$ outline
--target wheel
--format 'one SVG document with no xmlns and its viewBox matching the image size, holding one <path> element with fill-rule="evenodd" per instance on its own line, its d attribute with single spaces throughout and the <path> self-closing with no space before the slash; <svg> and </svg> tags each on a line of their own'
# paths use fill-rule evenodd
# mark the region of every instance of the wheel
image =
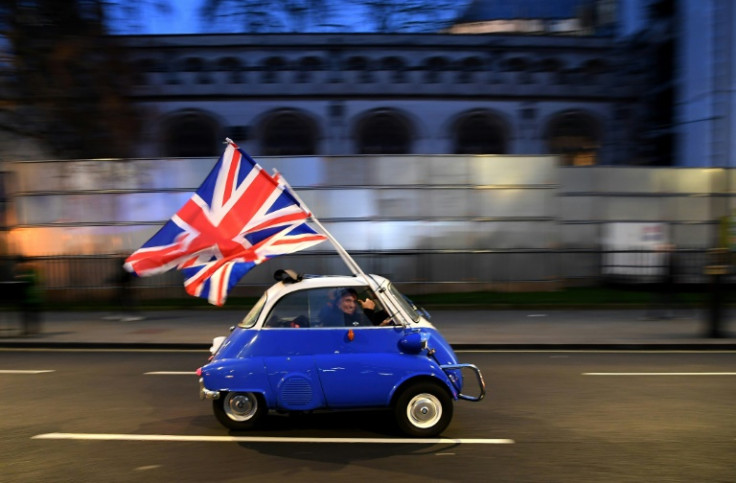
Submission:
<svg viewBox="0 0 736 483">
<path fill-rule="evenodd" d="M 257 393 L 247 392 L 227 392 L 217 399 L 213 401 L 213 410 L 216 417 L 221 424 L 226 427 L 233 430 L 247 430 L 253 428 L 262 418 L 266 414 L 267 410 L 263 397 Z"/>
<path fill-rule="evenodd" d="M 402 391 L 396 400 L 394 412 L 399 429 L 407 435 L 419 437 L 427 437 L 436 436 L 446 429 L 452 419 L 453 411 L 453 401 L 447 390 L 436 383 L 423 382 L 411 385 Z"/>
</svg>

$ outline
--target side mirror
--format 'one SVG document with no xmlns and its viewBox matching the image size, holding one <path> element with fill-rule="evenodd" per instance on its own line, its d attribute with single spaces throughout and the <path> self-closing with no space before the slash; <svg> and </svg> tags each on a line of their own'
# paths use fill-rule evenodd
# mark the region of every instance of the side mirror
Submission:
<svg viewBox="0 0 736 483">
<path fill-rule="evenodd" d="M 427 341 L 423 338 L 421 333 L 417 332 L 414 332 L 409 334 L 402 338 L 399 342 L 399 347 L 401 351 L 410 354 L 417 354 L 424 350 L 427 345 Z"/>
</svg>

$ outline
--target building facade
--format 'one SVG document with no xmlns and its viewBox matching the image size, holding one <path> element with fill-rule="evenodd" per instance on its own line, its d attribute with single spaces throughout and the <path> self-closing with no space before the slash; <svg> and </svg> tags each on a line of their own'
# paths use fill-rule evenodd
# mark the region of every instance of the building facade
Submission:
<svg viewBox="0 0 736 483">
<path fill-rule="evenodd" d="M 134 36 L 124 39 L 131 59 L 139 72 L 133 90 L 134 101 L 145 110 L 146 137 L 140 145 L 140 157 L 185 157 L 218 155 L 224 136 L 238 141 L 253 155 L 450 154 L 560 154 L 565 165 L 628 164 L 633 153 L 631 139 L 638 123 L 636 106 L 641 89 L 642 71 L 632 65 L 630 54 L 613 37 L 486 35 L 285 34 L 281 35 L 224 35 Z"/>
</svg>

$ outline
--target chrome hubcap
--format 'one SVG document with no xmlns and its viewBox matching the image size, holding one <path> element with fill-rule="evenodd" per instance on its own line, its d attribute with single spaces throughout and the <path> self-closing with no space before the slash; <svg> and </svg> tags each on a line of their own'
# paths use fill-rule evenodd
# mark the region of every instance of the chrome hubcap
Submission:
<svg viewBox="0 0 736 483">
<path fill-rule="evenodd" d="M 428 428 L 432 427 L 438 423 L 442 415 L 442 405 L 438 398 L 431 394 L 427 393 L 423 393 L 415 396 L 410 400 L 407 406 L 407 415 L 410 422 L 417 428 Z"/>
<path fill-rule="evenodd" d="M 252 418 L 255 414 L 257 410 L 257 398 L 251 393 L 229 393 L 223 402 L 224 411 L 228 416 L 231 419 L 235 421 L 246 421 Z"/>
</svg>

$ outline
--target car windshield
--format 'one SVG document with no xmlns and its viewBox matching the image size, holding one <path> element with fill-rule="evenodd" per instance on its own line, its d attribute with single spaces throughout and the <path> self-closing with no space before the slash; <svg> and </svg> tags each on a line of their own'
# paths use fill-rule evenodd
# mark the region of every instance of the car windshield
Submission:
<svg viewBox="0 0 736 483">
<path fill-rule="evenodd" d="M 238 327 L 243 328 L 249 328 L 254 326 L 257 321 L 261 311 L 266 302 L 267 298 L 267 293 L 264 293 L 258 301 L 252 308 L 245 317 L 238 325 Z"/>
<path fill-rule="evenodd" d="M 402 312 L 403 312 L 415 323 L 419 321 L 420 315 L 417 311 L 415 306 L 408 297 L 404 296 L 393 284 L 389 283 L 387 289 L 392 295 L 399 305 Z"/>
</svg>

